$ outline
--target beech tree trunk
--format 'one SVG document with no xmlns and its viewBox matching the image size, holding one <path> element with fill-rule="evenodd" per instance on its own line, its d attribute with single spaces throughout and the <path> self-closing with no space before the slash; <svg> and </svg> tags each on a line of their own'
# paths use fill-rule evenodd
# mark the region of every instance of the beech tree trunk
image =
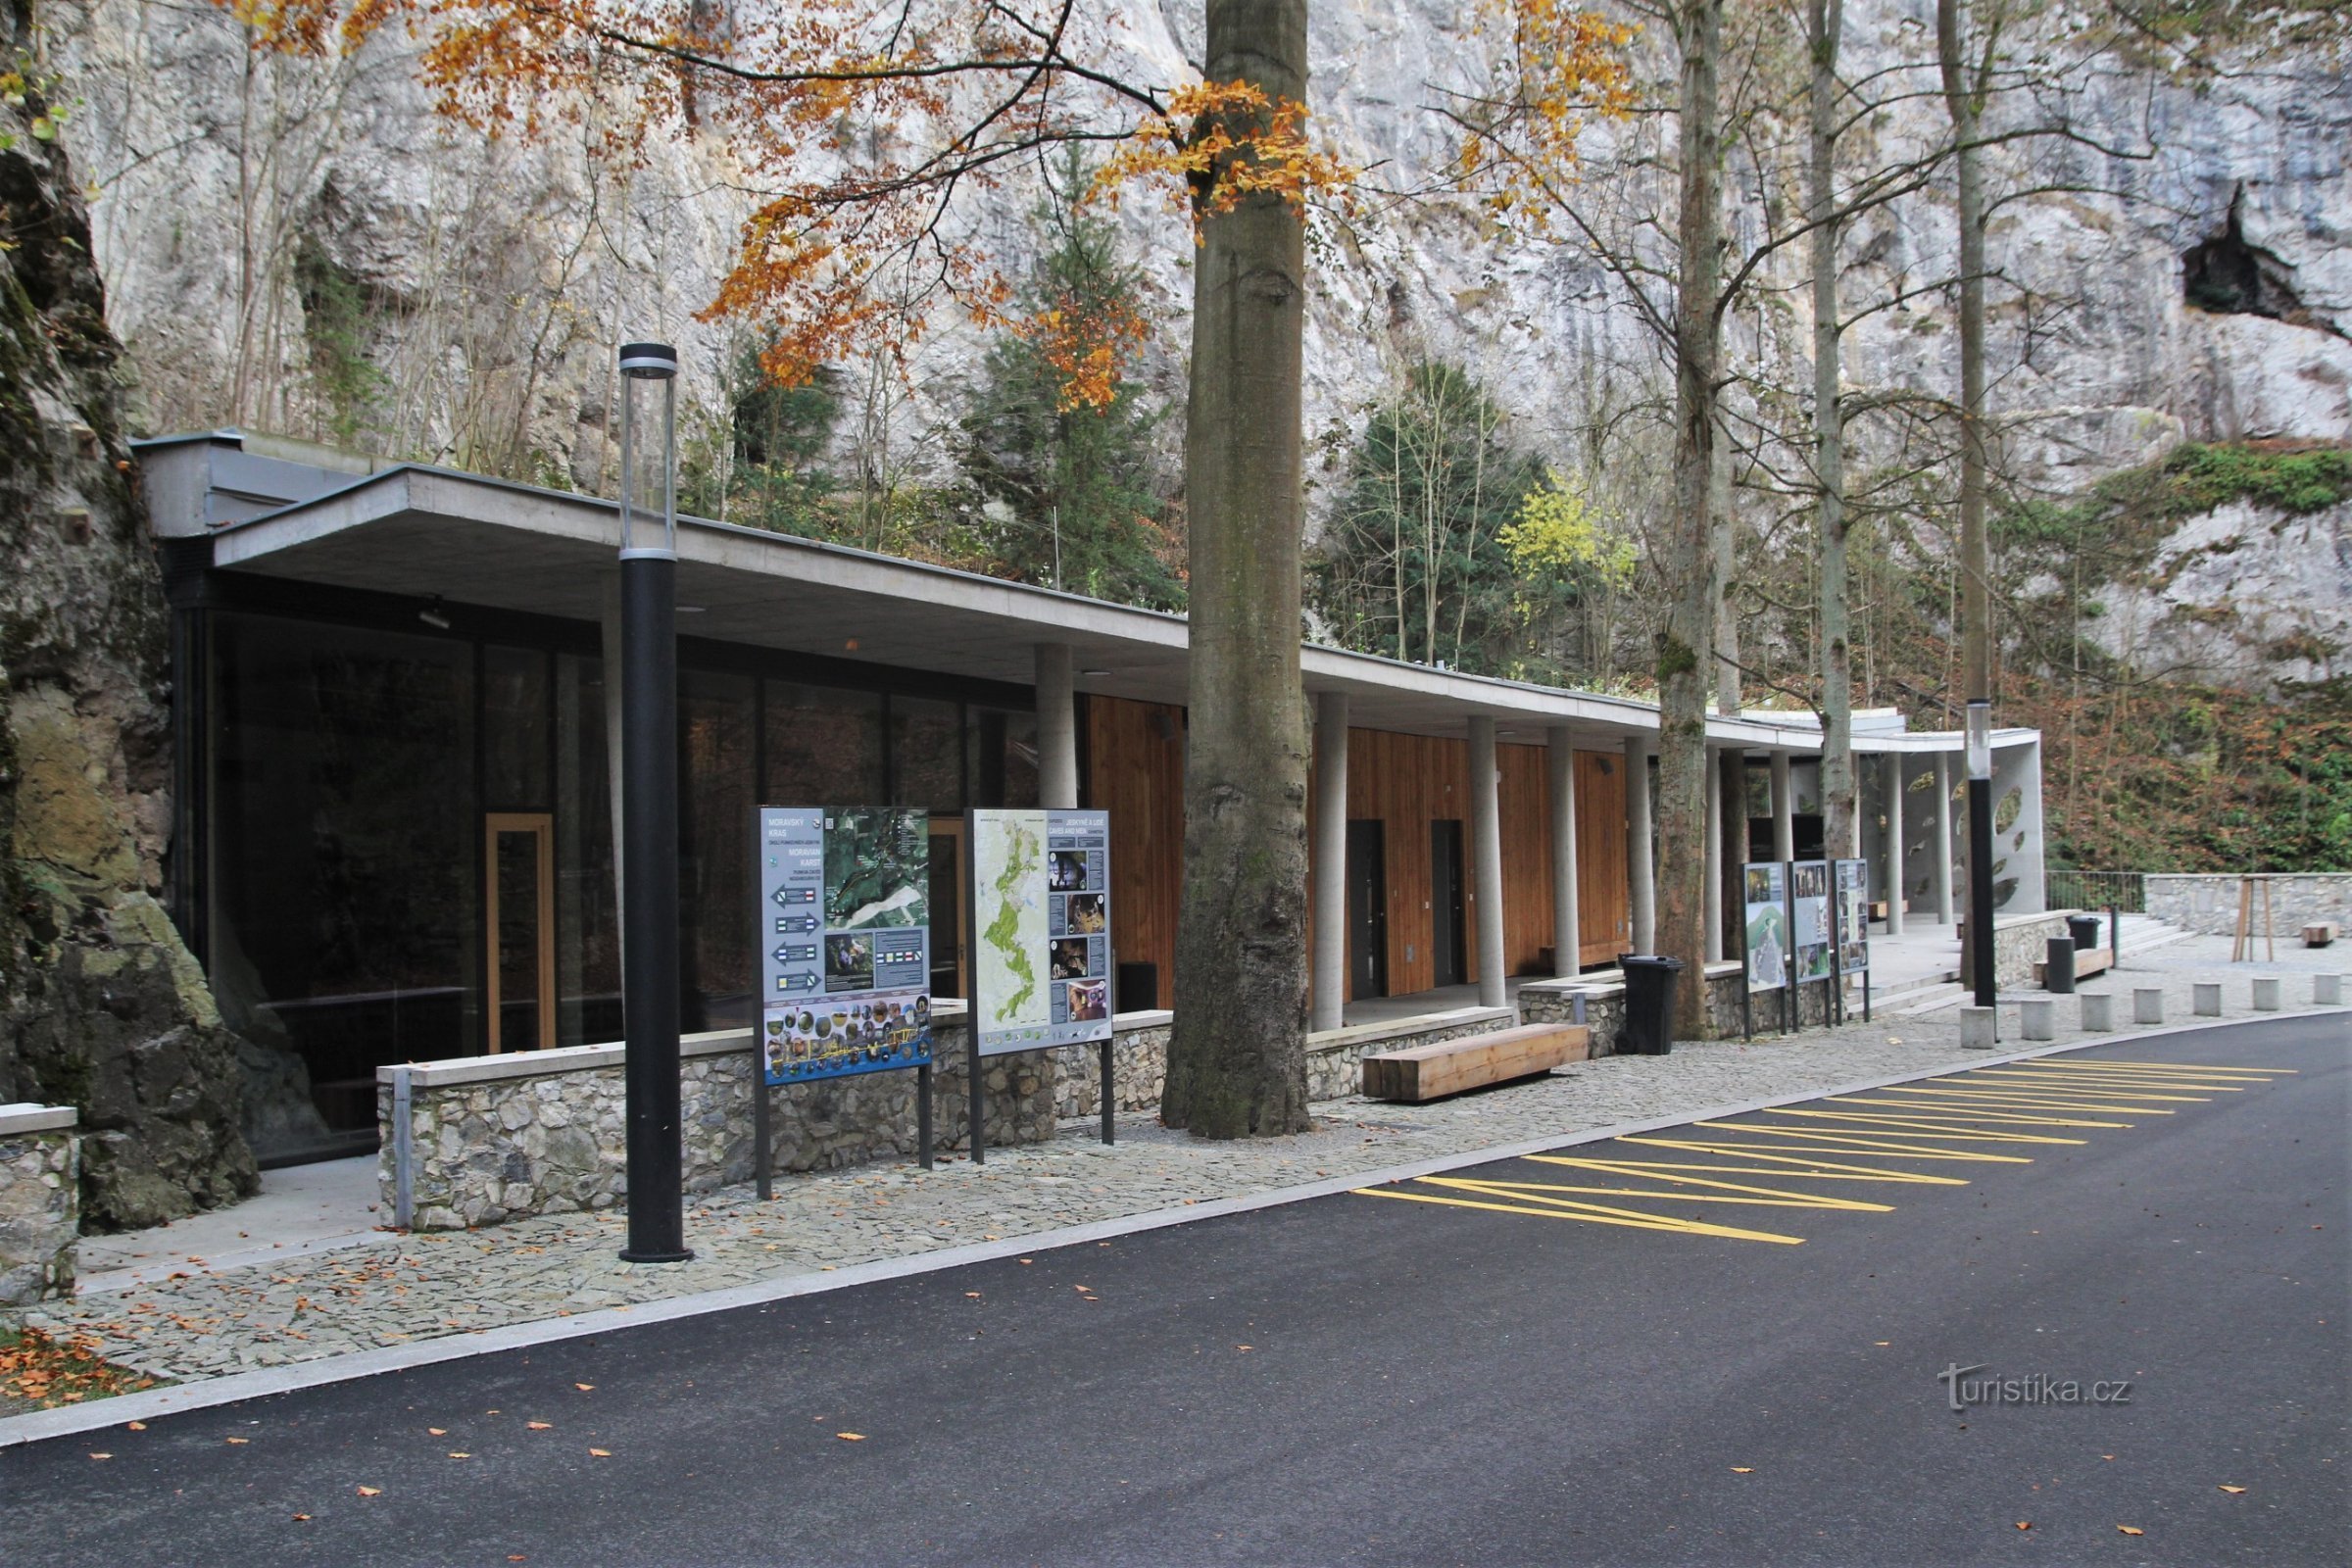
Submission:
<svg viewBox="0 0 2352 1568">
<path fill-rule="evenodd" d="M 1837 73 L 1843 0 L 1808 0 L 1806 19 L 1810 70 L 1808 204 L 1814 227 L 1809 236 L 1813 314 L 1814 405 L 1824 746 L 1822 767 L 1825 852 L 1833 858 L 1856 855 L 1858 803 L 1852 745 L 1850 619 L 1847 555 L 1848 524 L 1843 492 L 1840 343 L 1842 328 L 1837 270 L 1840 223 L 1836 220 L 1835 168 L 1839 108 Z"/>
<path fill-rule="evenodd" d="M 1670 607 L 1656 661 L 1660 706 L 1656 947 L 1685 963 L 1677 994 L 1675 1033 L 1682 1038 L 1704 1038 L 1709 1031 L 1704 969 L 1704 789 L 1710 786 L 1705 752 L 1705 726 L 1720 588 L 1711 535 L 1712 490 L 1721 332 L 1720 122 L 1718 74 L 1723 0 L 1682 0 L 1675 17 L 1681 56 L 1679 258 L 1676 338 L 1677 425 L 1674 510 L 1664 569 Z"/>
<path fill-rule="evenodd" d="M 1161 1111 L 1165 1124 L 1218 1139 L 1295 1133 L 1310 1125 L 1303 1055 L 1309 987 L 1305 950 L 1307 723 L 1299 671 L 1304 256 L 1302 217 L 1277 196 L 1253 196 L 1227 214 L 1203 216 L 1196 265 L 1187 451 L 1191 647 L 1184 865 L 1174 981 L 1174 1018 Z M 1206 78 L 1250 81 L 1275 99 L 1306 100 L 1305 0 L 1210 0 L 1206 16 Z"/>
</svg>

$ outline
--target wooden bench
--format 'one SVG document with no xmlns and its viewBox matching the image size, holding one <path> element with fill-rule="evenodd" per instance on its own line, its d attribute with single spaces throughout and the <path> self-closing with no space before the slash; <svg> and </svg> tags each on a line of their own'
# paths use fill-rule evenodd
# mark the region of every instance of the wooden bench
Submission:
<svg viewBox="0 0 2352 1568">
<path fill-rule="evenodd" d="M 2074 976 L 2078 982 L 2111 968 L 2114 962 L 2112 950 L 2104 948 L 2077 949 L 2074 959 Z M 2033 975 L 2034 985 L 2046 987 L 2046 962 L 2034 964 Z"/>
<path fill-rule="evenodd" d="M 2302 928 L 2302 940 L 2306 948 L 2325 948 L 2330 946 L 2340 933 L 2337 924 L 2331 921 L 2321 921 L 2307 924 Z"/>
<path fill-rule="evenodd" d="M 1536 1024 L 1361 1057 L 1362 1091 L 1369 1098 L 1406 1102 L 1422 1102 L 1539 1073 L 1590 1055 L 1590 1030 L 1586 1025 Z"/>
</svg>

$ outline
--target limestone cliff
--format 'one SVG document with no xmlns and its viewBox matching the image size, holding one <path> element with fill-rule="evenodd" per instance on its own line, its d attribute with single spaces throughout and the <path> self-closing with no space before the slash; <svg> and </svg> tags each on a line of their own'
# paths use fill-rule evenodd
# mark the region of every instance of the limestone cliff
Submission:
<svg viewBox="0 0 2352 1568">
<path fill-rule="evenodd" d="M 22 69 L 16 102 L 0 112 L 0 1097 L 73 1104 L 82 1113 L 85 1220 L 101 1229 L 155 1223 L 254 1191 L 257 1171 L 238 1130 L 241 1089 L 234 1038 L 223 1030 L 202 977 L 158 900 L 166 843 L 169 760 L 163 658 L 168 630 L 159 575 L 132 474 L 117 378 L 120 366 L 74 174 L 56 138 L 35 58 L 26 0 L 0 8 L 0 48 Z"/>
</svg>

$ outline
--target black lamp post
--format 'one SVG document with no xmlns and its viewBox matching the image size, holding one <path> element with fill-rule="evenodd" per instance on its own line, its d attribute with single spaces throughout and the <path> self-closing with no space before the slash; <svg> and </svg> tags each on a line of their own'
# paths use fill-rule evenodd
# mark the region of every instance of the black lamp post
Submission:
<svg viewBox="0 0 2352 1568">
<path fill-rule="evenodd" d="M 693 1256 L 683 1240 L 676 749 L 674 349 L 662 343 L 632 343 L 619 348 L 621 405 L 619 529 L 622 801 L 623 973 L 628 1238 L 619 1255 L 626 1262 L 680 1262 Z M 660 532 L 639 543 L 640 522 L 658 522 Z"/>
<path fill-rule="evenodd" d="M 1995 969 L 1993 946 L 1993 871 L 1992 776 L 1989 700 L 1971 699 L 1966 708 L 1967 816 L 1969 835 L 1969 879 L 1968 927 L 1971 979 L 1975 1005 L 1991 1008 L 1996 1003 Z"/>
</svg>

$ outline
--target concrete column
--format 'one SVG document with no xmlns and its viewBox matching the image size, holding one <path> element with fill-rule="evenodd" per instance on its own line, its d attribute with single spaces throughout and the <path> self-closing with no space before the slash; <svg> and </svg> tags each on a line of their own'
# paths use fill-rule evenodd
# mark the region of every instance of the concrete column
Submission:
<svg viewBox="0 0 2352 1568">
<path fill-rule="evenodd" d="M 1496 1008 L 1506 1004 L 1504 912 L 1495 726 L 1492 717 L 1472 717 L 1469 722 L 1470 798 L 1474 894 L 1477 909 L 1479 1005 Z"/>
<path fill-rule="evenodd" d="M 1035 691 L 1039 752 L 1039 802 L 1044 808 L 1075 809 L 1079 803 L 1072 651 L 1067 644 L 1042 643 L 1035 645 Z"/>
<path fill-rule="evenodd" d="M 1721 794 L 1715 748 L 1706 748 L 1703 777 L 1704 810 L 1703 889 L 1704 957 L 1707 962 L 1720 961 L 1724 956 L 1723 915 L 1723 885 L 1721 873 Z"/>
<path fill-rule="evenodd" d="M 1563 725 L 1548 730 L 1548 746 L 1555 977 L 1574 978 L 1581 969 L 1581 916 L 1579 899 L 1575 757 L 1572 732 Z"/>
<path fill-rule="evenodd" d="M 1940 925 L 1951 926 L 1954 918 L 1953 896 L 1953 825 L 1955 819 L 1951 759 L 1949 754 L 1937 753 L 1935 760 L 1936 805 L 1932 866 L 1936 918 Z"/>
<path fill-rule="evenodd" d="M 1770 758 L 1770 785 L 1773 819 L 1773 859 L 1785 862 L 1794 858 L 1793 822 L 1793 796 L 1790 755 L 1784 751 L 1774 751 Z"/>
<path fill-rule="evenodd" d="M 1317 693 L 1314 710 L 1315 831 L 1312 858 L 1314 909 L 1310 1028 L 1318 1032 L 1343 1026 L 1347 954 L 1348 696 L 1343 692 Z"/>
<path fill-rule="evenodd" d="M 1885 798 L 1886 822 L 1884 850 L 1887 902 L 1886 935 L 1900 936 L 1904 928 L 1904 782 L 1902 754 L 1889 752 L 1882 760 L 1882 792 Z"/>
<path fill-rule="evenodd" d="M 1655 892 L 1649 775 L 1649 760 L 1655 742 L 1638 735 L 1624 742 L 1628 881 L 1631 930 L 1629 952 L 1645 955 L 1655 952 Z"/>
</svg>

